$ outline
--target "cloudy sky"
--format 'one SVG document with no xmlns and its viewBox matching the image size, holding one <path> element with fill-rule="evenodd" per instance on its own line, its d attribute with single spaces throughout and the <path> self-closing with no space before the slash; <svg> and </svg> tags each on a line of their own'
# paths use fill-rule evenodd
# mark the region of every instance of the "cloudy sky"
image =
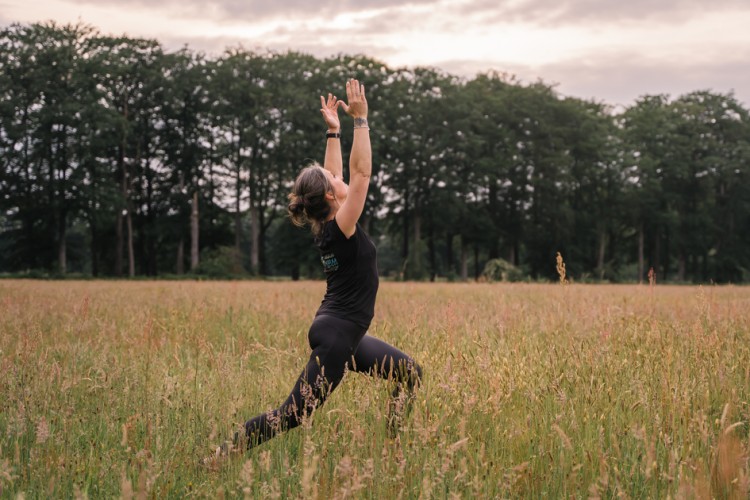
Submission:
<svg viewBox="0 0 750 500">
<path fill-rule="evenodd" d="M 724 93 L 732 91 L 744 104 L 750 105 L 750 0 L 356 0 L 224 0 L 211 2 L 206 0 L 0 0 L 0 25 L 50 20 L 63 23 L 83 21 L 106 33 L 155 38 L 172 50 L 186 45 L 209 54 L 219 54 L 225 47 L 241 45 L 249 49 L 299 50 L 321 57 L 341 53 L 362 53 L 395 66 L 431 65 L 466 78 L 491 69 L 515 75 L 524 82 L 539 80 L 556 84 L 560 93 L 628 106 L 641 94 L 665 93 L 675 96 L 695 90 L 709 89 Z"/>
</svg>

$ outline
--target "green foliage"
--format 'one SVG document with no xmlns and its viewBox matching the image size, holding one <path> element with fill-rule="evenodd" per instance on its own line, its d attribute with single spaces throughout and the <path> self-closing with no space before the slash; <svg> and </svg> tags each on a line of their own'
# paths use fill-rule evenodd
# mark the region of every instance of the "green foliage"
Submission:
<svg viewBox="0 0 750 500">
<path fill-rule="evenodd" d="M 523 281 L 526 277 L 525 273 L 522 270 L 503 259 L 498 258 L 487 261 L 482 272 L 482 277 L 489 282 L 514 282 Z"/>
<path fill-rule="evenodd" d="M 228 279 L 242 277 L 246 275 L 242 262 L 242 257 L 240 252 L 234 247 L 221 246 L 216 248 L 206 250 L 202 252 L 200 264 L 194 272 L 198 275 L 203 275 L 211 278 Z"/>
<path fill-rule="evenodd" d="M 158 41 L 103 35 L 88 25 L 10 25 L 0 32 L 0 271 L 40 270 L 51 273 L 89 272 L 94 276 L 153 276 L 197 270 L 202 252 L 224 246 L 241 248 L 243 266 L 253 275 L 321 276 L 312 257 L 299 257 L 310 245 L 290 228 L 283 229 L 287 193 L 300 167 L 324 157 L 318 96 L 331 92 L 342 98 L 345 78 L 357 77 L 367 84 L 374 171 L 362 222 L 387 251 L 384 272 L 403 279 L 478 279 L 487 261 L 500 258 L 527 270 L 531 280 L 554 279 L 554 255 L 561 250 L 575 279 L 642 282 L 652 266 L 661 281 L 740 282 L 750 267 L 750 178 L 750 112 L 732 95 L 701 91 L 680 96 L 646 95 L 619 114 L 603 103 L 561 96 L 545 82 L 526 84 L 492 71 L 466 81 L 432 68 L 392 68 L 365 56 L 341 55 L 323 59 L 295 52 L 263 52 L 234 48 L 213 59 L 187 49 L 167 53 Z M 349 118 L 342 115 L 345 174 L 351 139 Z"/>
</svg>

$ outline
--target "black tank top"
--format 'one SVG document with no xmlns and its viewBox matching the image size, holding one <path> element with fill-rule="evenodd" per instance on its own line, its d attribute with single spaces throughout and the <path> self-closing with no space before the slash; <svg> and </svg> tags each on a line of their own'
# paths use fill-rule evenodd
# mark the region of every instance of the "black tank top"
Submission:
<svg viewBox="0 0 750 500">
<path fill-rule="evenodd" d="M 321 305 L 316 315 L 325 314 L 352 321 L 367 329 L 374 315 L 374 306 L 379 283 L 375 246 L 358 222 L 353 235 L 348 240 L 339 227 L 335 219 L 325 223 L 317 243 L 320 251 L 324 271 L 327 277 L 327 290 Z"/>
</svg>

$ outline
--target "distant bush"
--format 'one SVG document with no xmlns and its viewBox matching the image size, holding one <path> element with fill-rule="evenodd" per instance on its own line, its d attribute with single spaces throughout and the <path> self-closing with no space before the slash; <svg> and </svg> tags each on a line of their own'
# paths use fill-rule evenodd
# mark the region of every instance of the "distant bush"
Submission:
<svg viewBox="0 0 750 500">
<path fill-rule="evenodd" d="M 502 282 L 516 282 L 525 280 L 527 275 L 518 267 L 501 258 L 489 260 L 485 265 L 482 276 L 486 281 L 491 282 L 495 281 Z"/>
<path fill-rule="evenodd" d="M 194 273 L 212 278 L 232 278 L 245 277 L 247 274 L 242 264 L 242 258 L 241 254 L 235 247 L 227 246 L 223 246 L 205 250 L 201 255 L 201 260 L 198 268 Z"/>
</svg>

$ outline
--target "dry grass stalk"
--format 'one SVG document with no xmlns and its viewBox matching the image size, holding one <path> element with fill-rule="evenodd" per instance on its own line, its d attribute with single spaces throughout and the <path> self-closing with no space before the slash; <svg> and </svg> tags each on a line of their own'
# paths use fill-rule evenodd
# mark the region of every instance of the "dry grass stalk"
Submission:
<svg viewBox="0 0 750 500">
<path fill-rule="evenodd" d="M 737 422 L 720 432 L 711 471 L 711 490 L 714 497 L 735 500 L 747 499 L 750 492 L 750 483 L 747 472 L 748 454 L 743 442 L 739 439 L 733 431 L 743 423 Z M 725 420 L 726 415 L 726 407 L 722 419 L 722 424 Z"/>
<path fill-rule="evenodd" d="M 561 439 L 564 446 L 567 450 L 572 450 L 573 447 L 570 439 L 563 430 L 557 423 L 552 424 L 552 429 L 558 434 Z"/>
<path fill-rule="evenodd" d="M 748 494 L 746 429 L 728 408 L 714 424 L 716 398 L 738 400 L 743 421 L 750 396 L 750 344 L 749 289 L 741 287 L 712 287 L 700 298 L 711 307 L 696 307 L 696 287 L 661 286 L 658 297 L 634 285 L 582 286 L 565 289 L 565 315 L 553 285 L 461 285 L 383 283 L 371 333 L 415 356 L 427 374 L 396 440 L 387 435 L 386 415 L 392 386 L 351 372 L 320 411 L 302 425 L 215 472 L 194 466 L 199 456 L 226 428 L 284 397 L 310 352 L 305 333 L 325 285 L 319 282 L 284 283 L 0 282 L 0 416 L 0 497 L 74 497 L 82 490 L 95 497 L 180 497 L 315 498 L 350 497 L 406 498 L 459 496 L 465 498 L 556 498 L 627 495 L 634 498 L 738 498 Z M 88 296 L 88 313 L 72 310 Z"/>
<path fill-rule="evenodd" d="M 134 497 L 133 486 L 131 480 L 127 476 L 124 468 L 121 477 L 121 491 L 120 495 L 122 500 L 132 500 Z"/>
<path fill-rule="evenodd" d="M 41 417 L 37 423 L 36 430 L 36 435 L 35 444 L 44 444 L 50 436 L 49 426 L 45 418 Z"/>
<path fill-rule="evenodd" d="M 567 284 L 568 282 L 566 275 L 566 266 L 562 256 L 560 252 L 556 252 L 556 268 L 559 278 L 560 284 Z"/>
</svg>

